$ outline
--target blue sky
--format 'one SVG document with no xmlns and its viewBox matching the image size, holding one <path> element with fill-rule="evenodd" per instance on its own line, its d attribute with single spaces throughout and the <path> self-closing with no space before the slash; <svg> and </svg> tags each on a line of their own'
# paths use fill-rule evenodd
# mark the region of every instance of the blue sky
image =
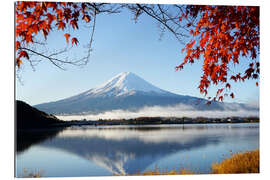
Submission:
<svg viewBox="0 0 270 180">
<path fill-rule="evenodd" d="M 198 86 L 202 72 L 202 61 L 186 66 L 182 71 L 175 71 L 175 67 L 181 63 L 184 56 L 181 52 L 183 45 L 176 40 L 170 32 L 166 32 L 161 40 L 159 40 L 160 32 L 157 26 L 157 22 L 148 16 L 142 15 L 136 24 L 132 19 L 131 13 L 127 12 L 110 15 L 101 15 L 97 17 L 96 27 L 93 45 L 93 51 L 91 55 L 90 61 L 85 67 L 68 66 L 66 71 L 61 70 L 44 60 L 35 67 L 34 72 L 26 61 L 20 73 L 22 83 L 16 81 L 16 99 L 23 100 L 32 105 L 46 102 L 59 100 L 82 92 L 95 87 L 119 73 L 124 72 L 132 72 L 160 88 L 174 93 L 199 97 L 204 97 L 199 92 Z M 236 97 L 233 100 L 228 97 L 225 101 L 231 101 L 247 103 L 253 103 L 258 102 L 259 96 L 259 88 L 255 86 L 255 81 L 250 80 L 243 83 L 231 84 Z M 73 29 L 68 32 L 77 37 L 80 43 L 78 47 L 73 48 L 68 55 L 70 57 L 82 57 L 85 50 L 83 47 L 89 38 L 91 32 L 85 27 L 81 26 L 79 31 L 73 33 Z M 66 47 L 65 39 L 62 32 L 56 32 L 49 35 L 48 40 L 48 44 L 51 49 Z M 237 72 L 238 70 L 243 71 L 248 64 L 248 59 L 241 59 L 244 63 L 238 67 L 231 67 L 231 69 Z M 209 95 L 215 95 L 216 88 L 210 88 Z"/>
</svg>

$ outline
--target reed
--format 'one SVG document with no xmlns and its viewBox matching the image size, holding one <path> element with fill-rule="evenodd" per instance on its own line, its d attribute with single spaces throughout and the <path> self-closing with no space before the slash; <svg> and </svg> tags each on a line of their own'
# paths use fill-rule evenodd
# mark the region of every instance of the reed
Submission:
<svg viewBox="0 0 270 180">
<path fill-rule="evenodd" d="M 250 151 L 242 153 L 236 153 L 231 155 L 231 157 L 224 160 L 220 163 L 216 163 L 212 164 L 212 173 L 215 174 L 227 174 L 246 173 L 259 173 L 259 150 L 254 150 L 256 151 Z"/>
<path fill-rule="evenodd" d="M 238 153 L 231 153 L 231 156 L 228 158 L 219 163 L 213 163 L 212 165 L 210 174 L 229 174 L 250 173 L 259 173 L 259 151 L 257 148 L 257 150 Z M 148 176 L 153 175 L 181 175 L 196 174 L 200 174 L 188 170 L 186 169 L 173 170 L 169 171 L 168 170 L 164 171 L 159 170 L 161 169 L 156 168 L 155 170 L 151 170 L 143 172 L 139 172 L 134 174 L 128 174 L 132 176 L 135 175 L 141 176 L 140 175 L 144 176 L 144 175 Z"/>
</svg>

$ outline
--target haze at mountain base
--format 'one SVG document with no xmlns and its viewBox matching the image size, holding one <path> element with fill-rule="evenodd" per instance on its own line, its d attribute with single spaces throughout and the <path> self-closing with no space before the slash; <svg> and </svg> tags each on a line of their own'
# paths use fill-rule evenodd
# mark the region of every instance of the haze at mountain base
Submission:
<svg viewBox="0 0 270 180">
<path fill-rule="evenodd" d="M 102 117 L 104 113 L 110 114 L 110 112 L 118 112 L 116 114 L 127 114 L 128 117 L 135 113 L 142 112 L 149 112 L 146 114 L 154 114 L 150 112 L 157 112 L 158 115 L 174 116 L 182 114 L 194 114 L 195 111 L 201 112 L 210 111 L 230 111 L 235 112 L 244 110 L 248 112 L 253 111 L 258 111 L 258 108 L 244 104 L 234 103 L 229 103 L 213 102 L 209 105 L 206 105 L 207 100 L 205 99 L 189 96 L 175 94 L 161 89 L 151 84 L 135 74 L 129 72 L 125 72 L 117 75 L 101 85 L 79 94 L 62 100 L 36 105 L 35 107 L 50 114 L 63 115 L 78 115 L 87 114 L 98 115 Z M 188 113 L 181 113 L 183 110 Z M 138 113 L 142 115 L 146 113 Z M 171 113 L 173 112 L 180 112 L 178 113 Z M 187 107 L 189 111 L 186 111 Z"/>
</svg>

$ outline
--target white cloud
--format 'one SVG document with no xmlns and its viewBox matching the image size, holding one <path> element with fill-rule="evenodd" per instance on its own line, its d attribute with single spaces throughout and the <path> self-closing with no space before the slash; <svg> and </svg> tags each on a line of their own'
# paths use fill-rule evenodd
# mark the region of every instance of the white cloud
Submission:
<svg viewBox="0 0 270 180">
<path fill-rule="evenodd" d="M 209 117 L 216 118 L 234 116 L 246 117 L 251 116 L 259 116 L 259 111 L 255 110 L 254 111 L 242 109 L 241 107 L 236 104 L 230 104 L 230 108 L 229 106 L 228 109 L 235 109 L 237 110 L 223 110 L 225 111 L 217 110 L 195 110 L 193 107 L 181 104 L 174 106 L 169 106 L 165 107 L 159 106 L 145 107 L 135 112 L 131 111 L 123 110 L 115 110 L 103 112 L 104 113 L 94 114 L 74 115 L 56 116 L 60 119 L 69 121 L 70 120 L 80 120 L 85 119 L 89 120 L 108 119 L 126 119 L 146 116 L 151 117 L 194 117 L 192 118 L 199 117 Z M 235 106 L 235 108 L 232 108 L 232 106 Z"/>
</svg>

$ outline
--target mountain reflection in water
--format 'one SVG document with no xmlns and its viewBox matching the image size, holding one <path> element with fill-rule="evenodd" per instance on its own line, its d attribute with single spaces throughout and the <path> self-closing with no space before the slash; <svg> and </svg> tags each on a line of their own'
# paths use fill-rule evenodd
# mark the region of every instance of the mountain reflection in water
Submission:
<svg viewBox="0 0 270 180">
<path fill-rule="evenodd" d="M 235 124 L 233 125 L 216 125 L 178 125 L 146 126 L 105 126 L 95 127 L 91 126 L 71 127 L 65 129 L 57 132 L 57 134 L 49 140 L 45 140 L 41 142 L 37 142 L 38 146 L 56 149 L 73 154 L 82 158 L 86 159 L 99 166 L 111 172 L 111 174 L 132 174 L 139 171 L 143 171 L 156 162 L 180 152 L 193 150 L 209 146 L 215 146 L 226 141 L 230 142 L 234 139 L 237 144 L 237 138 L 251 139 L 257 143 L 258 139 L 258 125 L 254 124 L 240 125 Z"/>
</svg>

